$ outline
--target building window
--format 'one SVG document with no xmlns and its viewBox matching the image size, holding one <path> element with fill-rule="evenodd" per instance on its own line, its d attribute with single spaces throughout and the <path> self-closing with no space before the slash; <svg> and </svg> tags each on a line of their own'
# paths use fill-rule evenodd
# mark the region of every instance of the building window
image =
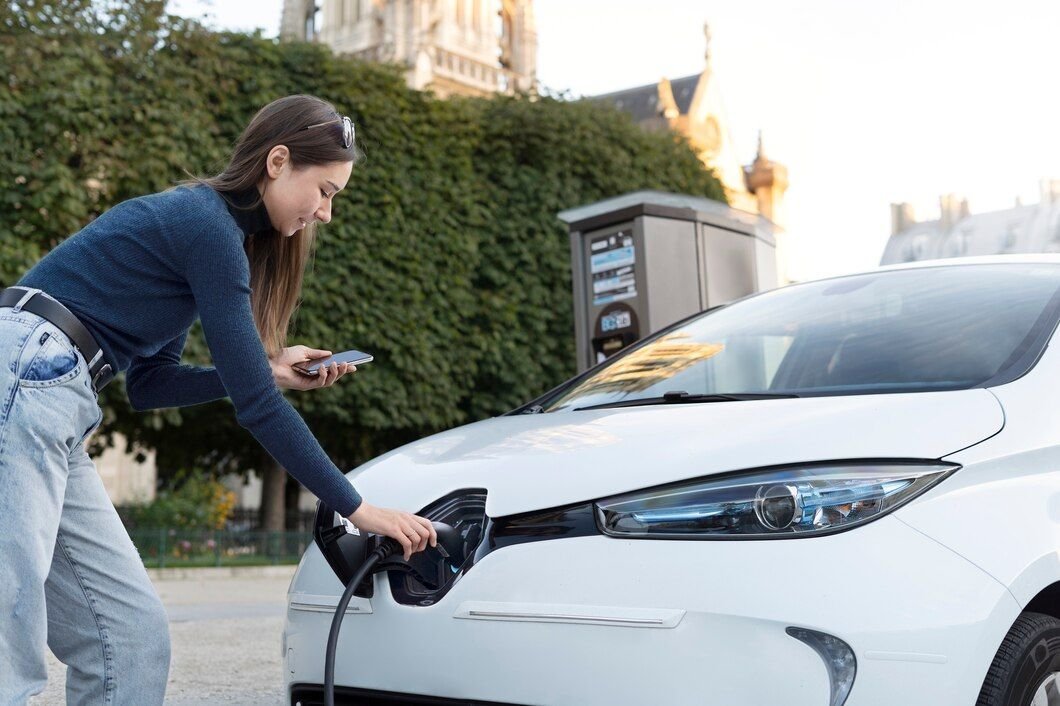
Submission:
<svg viewBox="0 0 1060 706">
<path fill-rule="evenodd" d="M 305 26 L 305 33 L 306 39 L 311 41 L 316 38 L 317 34 L 323 23 L 323 13 L 320 6 L 311 3 L 306 7 Z"/>
</svg>

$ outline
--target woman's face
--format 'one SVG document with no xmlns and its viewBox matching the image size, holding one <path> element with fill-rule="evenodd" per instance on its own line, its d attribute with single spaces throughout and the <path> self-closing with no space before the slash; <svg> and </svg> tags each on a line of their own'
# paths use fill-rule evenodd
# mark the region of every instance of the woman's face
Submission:
<svg viewBox="0 0 1060 706">
<path fill-rule="evenodd" d="M 283 236 L 291 236 L 306 226 L 316 221 L 327 223 L 331 220 L 333 196 L 347 185 L 352 169 L 352 162 L 337 162 L 296 169 L 292 166 L 288 149 L 280 144 L 269 152 L 267 176 L 263 184 L 263 199 L 273 227 Z"/>
</svg>

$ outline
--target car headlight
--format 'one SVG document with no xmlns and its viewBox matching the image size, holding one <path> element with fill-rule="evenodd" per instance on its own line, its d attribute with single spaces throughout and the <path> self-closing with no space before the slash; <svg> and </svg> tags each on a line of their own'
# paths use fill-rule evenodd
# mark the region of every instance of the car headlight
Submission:
<svg viewBox="0 0 1060 706">
<path fill-rule="evenodd" d="M 624 537 L 710 539 L 755 538 L 791 538 L 839 531 L 871 521 L 899 507 L 958 469 L 957 465 L 933 461 L 887 461 L 806 464 L 703 479 L 629 493 L 595 502 L 598 524 L 605 534 Z"/>
</svg>

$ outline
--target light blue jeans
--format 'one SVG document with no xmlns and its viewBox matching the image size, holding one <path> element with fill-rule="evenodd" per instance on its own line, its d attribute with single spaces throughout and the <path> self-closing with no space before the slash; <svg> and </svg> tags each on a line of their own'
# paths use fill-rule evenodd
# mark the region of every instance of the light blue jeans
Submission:
<svg viewBox="0 0 1060 706">
<path fill-rule="evenodd" d="M 46 646 L 67 666 L 66 696 L 68 704 L 114 704 L 144 706 L 162 703 L 168 676 L 170 649 L 167 615 L 131 540 L 108 497 L 84 445 L 102 417 L 83 356 L 57 327 L 31 312 L 0 307 L 0 706 L 23 704 L 47 685 Z"/>
</svg>

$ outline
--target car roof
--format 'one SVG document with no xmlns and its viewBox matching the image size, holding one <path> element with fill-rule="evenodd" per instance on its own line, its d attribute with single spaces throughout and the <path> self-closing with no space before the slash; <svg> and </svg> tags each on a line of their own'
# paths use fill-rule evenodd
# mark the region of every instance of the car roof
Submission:
<svg viewBox="0 0 1060 706">
<path fill-rule="evenodd" d="M 873 271 L 877 272 L 890 269 L 912 269 L 918 267 L 937 267 L 965 265 L 1006 265 L 1019 264 L 1034 265 L 1049 264 L 1060 265 L 1060 252 L 1020 252 L 1009 254 L 975 255 L 965 258 L 940 258 L 936 260 L 921 260 L 914 262 L 905 262 L 892 265 L 885 265 L 867 271 Z"/>
<path fill-rule="evenodd" d="M 841 275 L 819 278 L 823 279 L 833 279 L 837 277 L 890 271 L 931 267 L 954 267 L 972 265 L 999 264 L 1060 264 L 1060 253 L 1027 253 L 1025 254 L 1013 254 L 959 257 L 935 259 L 894 264 L 867 269 L 853 271 Z"/>
</svg>

